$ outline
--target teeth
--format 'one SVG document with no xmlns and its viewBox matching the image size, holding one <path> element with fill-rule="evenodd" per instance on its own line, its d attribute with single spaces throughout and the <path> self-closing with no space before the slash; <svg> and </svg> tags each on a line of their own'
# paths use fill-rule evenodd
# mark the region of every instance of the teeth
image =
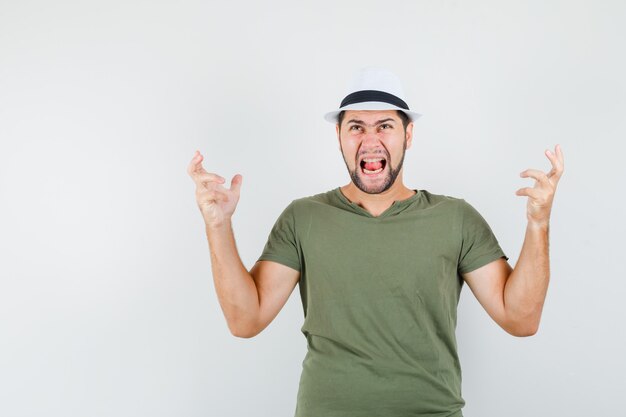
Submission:
<svg viewBox="0 0 626 417">
<path fill-rule="evenodd" d="M 385 159 L 383 158 L 367 158 L 362 160 L 365 162 L 375 162 L 382 161 Z"/>
<path fill-rule="evenodd" d="M 380 172 L 384 169 L 382 167 L 376 170 L 372 171 L 371 171 L 367 169 L 363 168 L 364 173 L 369 174 L 375 174 Z"/>
</svg>

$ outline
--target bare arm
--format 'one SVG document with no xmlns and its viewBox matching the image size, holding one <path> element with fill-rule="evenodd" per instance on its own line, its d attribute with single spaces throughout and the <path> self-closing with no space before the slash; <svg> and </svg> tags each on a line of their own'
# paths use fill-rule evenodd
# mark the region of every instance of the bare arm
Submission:
<svg viewBox="0 0 626 417">
<path fill-rule="evenodd" d="M 299 279 L 299 272 L 279 263 L 268 261 L 258 261 L 249 273 L 242 263 L 236 247 L 232 229 L 230 223 L 222 227 L 211 229 L 207 228 L 207 234 L 211 255 L 211 263 L 214 283 L 220 304 L 230 330 L 233 335 L 240 337 L 253 337 L 266 328 L 277 315 L 288 299 Z"/>
<path fill-rule="evenodd" d="M 529 223 L 527 227 L 525 240 L 517 263 L 514 269 L 502 258 L 463 275 L 470 288 L 480 303 L 494 321 L 507 332 L 515 336 L 531 336 L 537 332 L 548 287 L 549 280 L 548 229 L 535 226 Z"/>
<path fill-rule="evenodd" d="M 523 188 L 517 191 L 517 195 L 529 197 L 527 204 L 527 216 L 528 222 L 524 242 L 517 263 L 513 271 L 506 261 L 500 259 L 466 274 L 464 278 L 481 304 L 492 318 L 506 331 L 517 336 L 529 336 L 537 333 L 547 292 L 550 276 L 549 253 L 549 221 L 552 204 L 557 185 L 564 169 L 563 155 L 559 145 L 556 145 L 556 154 L 549 151 L 545 152 L 552 164 L 552 170 L 546 174 L 538 170 L 530 169 L 521 173 L 521 177 L 533 177 L 536 181 L 535 186 Z"/>
<path fill-rule="evenodd" d="M 214 284 L 218 299 L 229 328 L 232 334 L 239 337 L 247 337 L 252 333 L 259 314 L 260 307 L 257 288 L 252 277 L 243 264 L 236 248 L 231 221 L 217 227 L 205 227 L 211 256 L 211 265 Z"/>
<path fill-rule="evenodd" d="M 267 261 L 258 262 L 249 273 L 244 266 L 238 253 L 232 228 L 231 218 L 237 205 L 242 179 L 240 175 L 234 176 L 229 190 L 222 186 L 224 179 L 218 175 L 206 172 L 202 166 L 202 156 L 198 151 L 189 165 L 188 172 L 196 184 L 196 200 L 205 221 L 205 229 L 211 255 L 211 264 L 214 283 L 219 302 L 231 333 L 239 337 L 252 337 L 260 332 L 274 319 L 289 297 L 299 278 L 299 272 L 278 263 Z"/>
</svg>

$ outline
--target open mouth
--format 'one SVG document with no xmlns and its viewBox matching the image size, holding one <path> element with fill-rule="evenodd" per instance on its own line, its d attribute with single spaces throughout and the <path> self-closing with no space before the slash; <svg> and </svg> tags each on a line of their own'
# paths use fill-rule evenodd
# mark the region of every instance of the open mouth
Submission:
<svg viewBox="0 0 626 417">
<path fill-rule="evenodd" d="M 363 173 L 367 175 L 373 175 L 377 174 L 381 172 L 385 169 L 386 165 L 386 158 L 365 158 L 359 163 Z"/>
</svg>

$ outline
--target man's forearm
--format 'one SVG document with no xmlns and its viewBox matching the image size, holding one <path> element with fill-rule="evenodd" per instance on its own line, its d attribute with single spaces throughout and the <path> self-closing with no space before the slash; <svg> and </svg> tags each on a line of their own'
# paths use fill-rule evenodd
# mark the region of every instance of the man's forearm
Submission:
<svg viewBox="0 0 626 417">
<path fill-rule="evenodd" d="M 211 264 L 214 282 L 219 301 L 231 333 L 236 336 L 246 337 L 252 330 L 258 317 L 259 305 L 258 290 L 252 277 L 243 264 L 237 250 L 231 223 L 228 222 L 218 227 L 205 227 L 211 255 Z"/>
<path fill-rule="evenodd" d="M 522 334 L 530 335 L 536 333 L 539 326 L 542 311 L 548 288 L 550 274 L 549 259 L 549 224 L 539 225 L 529 222 L 527 226 L 523 246 L 518 260 L 506 283 L 504 291 L 504 303 L 506 314 L 512 325 Z"/>
</svg>

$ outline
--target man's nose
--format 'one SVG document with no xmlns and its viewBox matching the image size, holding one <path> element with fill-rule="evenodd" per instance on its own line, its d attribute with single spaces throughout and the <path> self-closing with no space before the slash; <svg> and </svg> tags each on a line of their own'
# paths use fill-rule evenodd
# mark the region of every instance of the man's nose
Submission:
<svg viewBox="0 0 626 417">
<path fill-rule="evenodd" d="M 368 130 L 368 132 L 367 130 L 363 136 L 362 145 L 362 146 L 371 147 L 376 147 L 380 144 L 380 140 L 379 136 L 375 130 Z"/>
</svg>

